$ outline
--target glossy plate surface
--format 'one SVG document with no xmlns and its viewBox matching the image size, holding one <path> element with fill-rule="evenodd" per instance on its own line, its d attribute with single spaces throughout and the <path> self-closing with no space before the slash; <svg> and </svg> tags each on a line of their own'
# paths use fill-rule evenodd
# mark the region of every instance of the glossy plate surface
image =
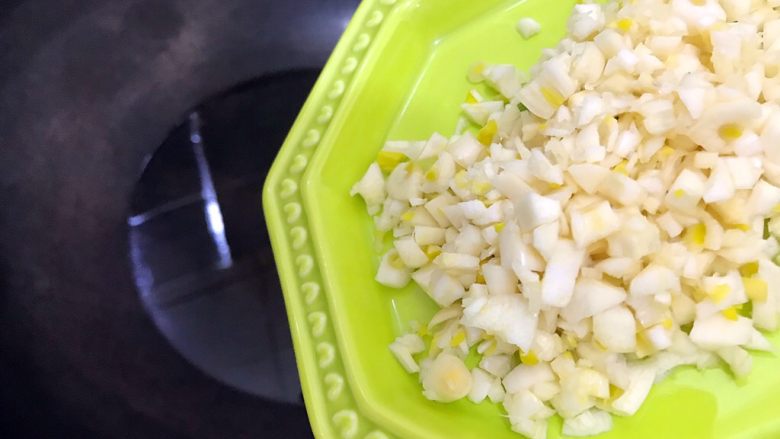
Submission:
<svg viewBox="0 0 780 439">
<path fill-rule="evenodd" d="M 408 328 L 410 320 L 426 321 L 437 308 L 414 284 L 399 291 L 383 287 L 372 280 L 379 261 L 372 225 L 361 199 L 349 197 L 350 187 L 360 178 L 386 139 L 427 139 L 434 130 L 450 136 L 459 118 L 459 106 L 472 86 L 466 80 L 467 69 L 473 62 L 512 63 L 524 68 L 536 63 L 542 48 L 552 46 L 562 37 L 573 1 L 427 0 L 367 0 L 362 4 L 305 105 L 265 184 L 264 204 L 283 286 L 307 406 L 314 431 L 319 437 L 370 438 L 516 438 L 499 407 L 487 402 L 477 406 L 466 400 L 451 404 L 432 403 L 423 397 L 416 377 L 406 374 L 387 349 L 389 343 Z M 780 359 L 768 354 L 754 355 L 754 372 L 748 381 L 736 383 L 723 368 L 701 372 L 691 369 L 677 370 L 653 390 L 644 407 L 632 418 L 616 418 L 615 428 L 603 438 L 780 438 Z M 543 25 L 542 33 L 528 41 L 521 39 L 514 25 L 523 16 L 532 16 Z M 551 423 L 549 438 L 560 437 L 560 419 Z M 771 340 L 780 345 L 777 333 Z"/>
</svg>

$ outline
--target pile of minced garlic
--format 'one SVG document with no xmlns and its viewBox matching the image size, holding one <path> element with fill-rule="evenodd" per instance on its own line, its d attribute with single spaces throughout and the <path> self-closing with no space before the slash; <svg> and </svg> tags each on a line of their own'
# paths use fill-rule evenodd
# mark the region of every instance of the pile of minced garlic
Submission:
<svg viewBox="0 0 780 439">
<path fill-rule="evenodd" d="M 461 108 L 477 128 L 449 138 L 435 133 L 428 141 L 388 141 L 352 192 L 362 196 L 379 232 L 392 232 L 394 246 L 383 255 L 375 280 L 390 287 L 403 287 L 412 279 L 442 308 L 430 322 L 397 339 L 390 348 L 407 372 L 418 373 L 425 397 L 442 403 L 467 398 L 476 403 L 487 399 L 504 406 L 513 430 L 532 438 L 546 438 L 548 419 L 556 413 L 564 419 L 564 435 L 592 435 L 611 429 L 613 415 L 630 416 L 640 408 L 654 382 L 679 365 L 714 367 L 723 361 L 738 378 L 751 372 L 750 350 L 773 350 L 761 331 L 777 330 L 780 311 L 780 269 L 775 261 L 780 223 L 780 16 L 780 0 L 637 0 L 604 4 L 577 4 L 568 22 L 568 35 L 525 75 L 508 65 L 476 65 L 469 74 L 471 80 L 484 81 L 500 95 L 491 101 L 472 90 Z"/>
</svg>

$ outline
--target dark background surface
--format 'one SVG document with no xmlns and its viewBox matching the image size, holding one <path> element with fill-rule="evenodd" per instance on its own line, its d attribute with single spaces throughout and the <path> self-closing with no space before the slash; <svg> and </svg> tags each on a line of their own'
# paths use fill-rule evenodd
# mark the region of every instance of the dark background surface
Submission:
<svg viewBox="0 0 780 439">
<path fill-rule="evenodd" d="M 277 2 L 264 0 L 0 0 L 0 332 L 0 437 L 306 437 L 311 435 L 300 398 L 278 284 L 260 212 L 260 184 L 301 103 L 356 6 L 358 0 Z M 212 188 L 223 222 L 230 264 L 221 260 L 203 189 Z M 198 118 L 203 151 L 199 162 L 189 118 Z"/>
</svg>

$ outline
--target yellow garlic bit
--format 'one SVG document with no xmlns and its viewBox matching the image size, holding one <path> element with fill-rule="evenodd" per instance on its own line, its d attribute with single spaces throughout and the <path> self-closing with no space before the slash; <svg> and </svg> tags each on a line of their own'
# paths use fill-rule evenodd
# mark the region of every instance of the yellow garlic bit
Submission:
<svg viewBox="0 0 780 439">
<path fill-rule="evenodd" d="M 429 260 L 433 260 L 434 259 L 441 254 L 442 250 L 440 246 L 434 245 L 430 245 L 425 248 L 426 257 L 427 256 Z"/>
<path fill-rule="evenodd" d="M 766 302 L 768 295 L 768 287 L 767 283 L 763 279 L 751 277 L 743 277 L 742 279 L 745 289 L 746 294 L 749 298 L 755 302 Z"/>
<path fill-rule="evenodd" d="M 742 128 L 738 124 L 729 123 L 721 126 L 718 131 L 719 136 L 724 140 L 728 141 L 735 140 L 742 136 L 743 132 Z"/>
<path fill-rule="evenodd" d="M 556 90 L 552 88 L 548 87 L 541 87 L 540 90 L 542 95 L 549 104 L 554 107 L 560 107 L 565 101 L 564 97 Z"/>
<path fill-rule="evenodd" d="M 629 163 L 625 160 L 622 160 L 621 162 L 616 165 L 613 169 L 613 171 L 624 175 L 628 175 L 627 164 Z"/>
<path fill-rule="evenodd" d="M 738 319 L 738 311 L 736 307 L 730 307 L 721 311 L 721 314 L 725 317 L 730 320 L 735 321 Z"/>
<path fill-rule="evenodd" d="M 687 243 L 691 245 L 703 246 L 706 238 L 706 226 L 702 223 L 700 223 L 695 225 L 688 227 L 685 232 L 684 238 Z"/>
<path fill-rule="evenodd" d="M 406 160 L 406 156 L 403 154 L 398 152 L 384 151 L 380 151 L 377 157 L 376 161 L 379 166 L 384 173 L 389 173 L 394 170 L 396 166 Z"/>
<path fill-rule="evenodd" d="M 438 172 L 434 169 L 430 169 L 430 170 L 426 172 L 425 177 L 426 181 L 433 182 L 437 180 L 439 175 L 438 176 Z"/>
<path fill-rule="evenodd" d="M 468 92 L 465 101 L 465 103 L 470 104 L 474 104 L 478 103 L 478 100 L 477 100 L 472 92 Z"/>
<path fill-rule="evenodd" d="M 496 231 L 500 233 L 505 227 L 505 223 L 503 222 L 498 222 L 500 223 L 496 223 L 494 227 Z"/>
<path fill-rule="evenodd" d="M 660 159 L 664 160 L 669 158 L 674 154 L 675 150 L 671 147 L 667 145 L 665 145 L 659 150 L 657 154 L 659 159 Z"/>
<path fill-rule="evenodd" d="M 712 302 L 718 303 L 722 302 L 728 295 L 731 291 L 731 288 L 726 284 L 719 284 L 710 291 L 708 293 L 709 297 L 714 301 Z"/>
<path fill-rule="evenodd" d="M 686 195 L 686 194 L 685 190 L 681 189 L 678 189 L 674 191 L 673 194 L 675 198 L 681 198 Z"/>
<path fill-rule="evenodd" d="M 523 364 L 531 366 L 538 364 L 539 360 L 535 353 L 533 351 L 529 351 L 526 355 L 522 351 L 518 351 L 520 361 Z"/>
<path fill-rule="evenodd" d="M 665 329 L 672 329 L 674 325 L 673 319 L 667 318 L 662 321 L 662 324 Z"/>
<path fill-rule="evenodd" d="M 466 334 L 463 328 L 459 328 L 455 333 L 452 338 L 450 342 L 450 346 L 452 347 L 456 347 L 460 345 L 466 338 Z"/>
<path fill-rule="evenodd" d="M 484 181 L 478 181 L 473 183 L 472 187 L 472 191 L 478 196 L 482 196 L 488 193 L 492 189 L 492 185 L 488 182 Z"/>
<path fill-rule="evenodd" d="M 610 384 L 610 394 L 609 401 L 613 401 L 617 399 L 625 393 L 625 391 L 621 388 L 612 384 Z"/>
<path fill-rule="evenodd" d="M 739 267 L 739 272 L 743 278 L 748 278 L 753 276 L 758 273 L 759 266 L 757 261 L 752 261 L 754 262 L 749 262 Z"/>
<path fill-rule="evenodd" d="M 636 354 L 639 359 L 643 358 L 653 354 L 656 350 L 645 334 L 645 331 L 639 331 L 636 336 Z"/>
<path fill-rule="evenodd" d="M 486 146 L 491 144 L 493 139 L 496 134 L 498 128 L 496 122 L 492 119 L 487 122 L 485 126 L 480 129 L 477 136 L 477 140 L 481 143 Z"/>
<path fill-rule="evenodd" d="M 615 27 L 621 31 L 626 32 L 630 31 L 634 23 L 634 21 L 630 18 L 626 17 L 619 20 L 615 23 Z"/>
</svg>

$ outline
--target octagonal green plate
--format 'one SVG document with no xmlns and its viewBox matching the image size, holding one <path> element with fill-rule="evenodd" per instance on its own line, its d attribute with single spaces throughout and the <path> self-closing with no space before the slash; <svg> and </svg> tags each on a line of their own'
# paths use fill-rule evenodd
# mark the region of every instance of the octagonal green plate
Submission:
<svg viewBox="0 0 780 439">
<path fill-rule="evenodd" d="M 459 106 L 470 87 L 464 76 L 472 62 L 512 63 L 524 68 L 534 64 L 542 48 L 554 45 L 562 36 L 573 1 L 538 0 L 516 1 L 488 0 L 366 0 L 359 8 L 318 81 L 273 166 L 264 189 L 264 207 L 283 288 L 305 399 L 313 430 L 318 438 L 516 438 L 498 406 L 487 403 L 476 405 L 466 400 L 451 404 L 430 403 L 421 394 L 416 378 L 405 373 L 386 347 L 412 320 L 425 321 L 436 309 L 430 300 L 413 285 L 399 291 L 385 288 L 372 281 L 379 260 L 371 224 L 361 200 L 348 196 L 352 184 L 359 179 L 386 139 L 426 139 L 433 131 L 451 135 L 459 116 Z M 689 369 L 678 370 L 653 389 L 644 407 L 633 417 L 616 419 L 615 428 L 603 438 L 780 438 L 780 360 L 771 354 L 755 355 L 754 372 L 748 381 L 738 384 L 722 368 L 703 372 Z M 515 22 L 526 15 L 536 18 L 543 26 L 543 32 L 527 42 L 515 32 Z M 551 423 L 549 437 L 560 437 L 560 419 Z M 771 338 L 778 345 L 778 334 Z"/>
</svg>

